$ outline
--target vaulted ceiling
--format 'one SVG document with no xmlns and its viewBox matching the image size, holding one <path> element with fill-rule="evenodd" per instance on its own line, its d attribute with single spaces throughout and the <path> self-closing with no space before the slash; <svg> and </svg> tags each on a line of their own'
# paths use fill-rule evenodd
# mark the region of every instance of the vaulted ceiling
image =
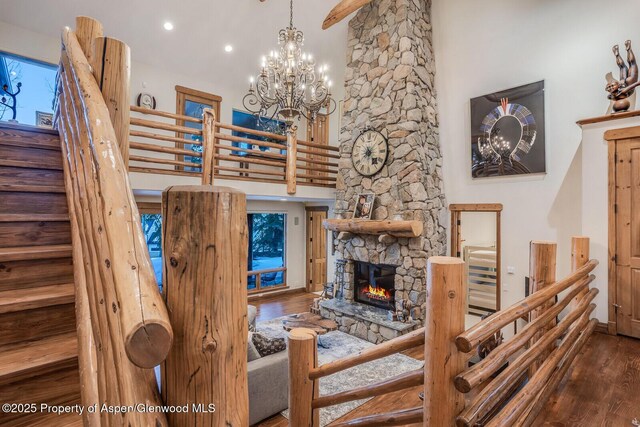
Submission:
<svg viewBox="0 0 640 427">
<path fill-rule="evenodd" d="M 289 19 L 289 1 L 281 0 L 167 0 L 0 0 L 0 20 L 38 32 L 57 37 L 64 25 L 73 26 L 75 15 L 93 16 L 104 24 L 106 34 L 124 41 L 131 46 L 133 60 L 206 80 L 221 74 L 237 80 L 242 87 L 247 86 L 249 75 L 257 73 L 261 57 L 277 46 L 277 31 L 287 26 Z M 325 31 L 321 29 L 323 20 L 337 1 L 317 0 L 294 0 L 294 25 L 305 33 L 305 46 L 320 62 L 329 64 L 332 76 L 339 82 L 345 62 L 347 24 L 345 20 Z M 174 31 L 167 31 L 162 27 L 165 20 L 174 23 Z M 228 43 L 234 48 L 232 53 L 225 53 L 224 48 Z"/>
</svg>

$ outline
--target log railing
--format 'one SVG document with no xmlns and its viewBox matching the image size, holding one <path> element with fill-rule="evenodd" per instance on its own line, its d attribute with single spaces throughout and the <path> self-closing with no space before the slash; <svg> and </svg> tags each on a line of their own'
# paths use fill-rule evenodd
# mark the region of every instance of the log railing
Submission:
<svg viewBox="0 0 640 427">
<path fill-rule="evenodd" d="M 218 122 L 213 110 L 205 110 L 203 119 L 171 113 L 131 106 L 129 157 L 129 170 L 133 172 L 201 177 L 204 184 L 211 184 L 216 178 L 229 180 L 284 184 L 289 194 L 295 194 L 298 185 L 335 188 L 339 155 L 337 147 L 297 140 L 295 127 L 283 135 Z M 185 161 L 185 155 L 198 160 Z M 184 135 L 193 135 L 191 140 L 185 139 Z M 185 143 L 196 149 L 184 148 Z M 187 125 L 177 125 L 178 121 Z M 189 126 L 193 123 L 195 128 Z"/>
<path fill-rule="evenodd" d="M 72 230 L 75 284 L 76 288 L 76 318 L 79 346 L 79 361 L 82 401 L 85 408 L 104 404 L 120 407 L 144 403 L 160 405 L 153 368 L 164 360 L 170 348 L 173 335 L 167 312 L 158 289 L 141 226 L 139 215 L 129 182 L 122 146 L 127 144 L 117 138 L 128 128 L 128 108 L 122 111 L 121 98 L 128 99 L 128 47 L 115 39 L 102 37 L 102 27 L 99 22 L 85 17 L 77 19 L 75 32 L 68 28 L 63 29 L 61 59 L 57 83 L 55 126 L 60 131 L 65 182 Z M 99 411 L 83 413 L 85 425 L 166 425 L 165 414 L 136 411 L 119 412 Z M 110 100 L 112 108 L 108 107 L 105 98 Z"/>
<path fill-rule="evenodd" d="M 354 419 L 337 425 L 342 426 L 387 426 L 417 423 L 431 427 L 458 426 L 528 426 L 532 424 L 595 328 L 598 320 L 589 318 L 595 307 L 593 301 L 599 290 L 588 288 L 595 276 L 589 275 L 598 264 L 597 260 L 589 260 L 587 237 L 574 237 L 572 248 L 572 273 L 555 282 L 555 243 L 531 242 L 530 274 L 536 288 L 527 298 L 486 318 L 468 330 L 464 330 L 466 292 L 463 261 L 457 258 L 433 257 L 427 261 L 427 296 L 424 328 L 363 351 L 359 354 L 317 367 L 316 343 L 317 338 L 312 330 L 297 329 L 291 330 L 289 345 L 290 367 L 290 426 L 317 426 L 319 408 L 423 385 L 425 398 L 422 407 Z M 326 396 L 319 396 L 318 379 L 357 365 L 418 346 L 424 346 L 425 365 L 423 370 L 403 374 L 376 384 Z M 470 353 L 505 327 L 524 316 L 529 316 L 530 322 L 518 333 L 504 342 L 473 366 L 467 367 Z M 556 322 L 563 311 L 567 312 Z"/>
</svg>

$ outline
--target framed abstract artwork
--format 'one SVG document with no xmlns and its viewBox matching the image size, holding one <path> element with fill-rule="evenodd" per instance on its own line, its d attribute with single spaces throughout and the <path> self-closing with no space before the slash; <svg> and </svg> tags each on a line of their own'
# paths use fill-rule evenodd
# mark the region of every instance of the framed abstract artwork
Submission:
<svg viewBox="0 0 640 427">
<path fill-rule="evenodd" d="M 538 82 L 501 91 L 471 99 L 471 173 L 474 178 L 546 173 L 544 110 L 544 81 Z"/>
</svg>

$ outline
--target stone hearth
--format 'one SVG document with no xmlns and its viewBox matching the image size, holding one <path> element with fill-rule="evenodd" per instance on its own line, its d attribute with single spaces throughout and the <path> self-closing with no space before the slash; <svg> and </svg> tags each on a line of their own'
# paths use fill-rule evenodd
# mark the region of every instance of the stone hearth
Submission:
<svg viewBox="0 0 640 427">
<path fill-rule="evenodd" d="M 349 23 L 348 52 L 348 63 L 345 75 L 345 94 L 340 141 L 340 153 L 335 210 L 337 217 L 350 218 L 358 193 L 374 193 L 376 197 L 372 219 L 400 219 L 422 221 L 424 226 L 423 236 L 415 238 L 396 238 L 389 236 L 351 235 L 335 240 L 336 258 L 348 261 L 345 270 L 344 303 L 353 303 L 353 260 L 396 266 L 395 285 L 395 299 L 397 307 L 407 300 L 412 301 L 414 307 L 423 307 L 425 296 L 426 261 L 429 256 L 446 254 L 446 232 L 443 225 L 447 219 L 441 169 L 442 162 L 438 138 L 438 126 L 434 80 L 435 67 L 433 55 L 429 0 L 380 0 L 364 6 Z M 355 139 L 367 127 L 379 131 L 388 138 L 389 154 L 383 170 L 371 177 L 362 177 L 352 166 L 351 153 Z M 422 309 L 416 319 L 421 322 L 424 314 Z M 359 315 L 342 313 L 357 320 Z M 369 331 L 376 329 L 369 324 Z"/>
</svg>

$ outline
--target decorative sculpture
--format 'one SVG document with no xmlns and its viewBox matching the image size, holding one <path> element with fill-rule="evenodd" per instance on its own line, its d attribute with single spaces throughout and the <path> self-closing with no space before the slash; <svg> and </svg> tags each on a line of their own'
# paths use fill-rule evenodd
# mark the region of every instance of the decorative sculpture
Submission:
<svg viewBox="0 0 640 427">
<path fill-rule="evenodd" d="M 2 88 L 5 93 L 10 96 L 12 101 L 11 105 L 7 102 L 7 98 L 4 96 L 0 99 L 0 105 L 3 105 L 8 108 L 12 111 L 12 119 L 9 121 L 15 122 L 17 114 L 17 103 L 16 99 L 21 90 L 22 83 L 18 82 L 16 86 L 18 91 L 14 92 L 9 92 L 9 88 L 7 84 L 3 84 Z"/>
<path fill-rule="evenodd" d="M 615 45 L 612 49 L 616 59 L 620 72 L 620 76 L 619 80 L 614 80 L 610 72 L 607 77 L 608 82 L 605 89 L 609 93 L 608 98 L 613 101 L 612 109 L 614 114 L 626 111 L 630 108 L 631 104 L 629 97 L 634 94 L 635 89 L 638 85 L 638 67 L 635 56 L 631 47 L 631 40 L 626 40 L 625 45 L 627 53 L 627 61 L 626 63 L 620 55 L 619 46 Z"/>
</svg>

